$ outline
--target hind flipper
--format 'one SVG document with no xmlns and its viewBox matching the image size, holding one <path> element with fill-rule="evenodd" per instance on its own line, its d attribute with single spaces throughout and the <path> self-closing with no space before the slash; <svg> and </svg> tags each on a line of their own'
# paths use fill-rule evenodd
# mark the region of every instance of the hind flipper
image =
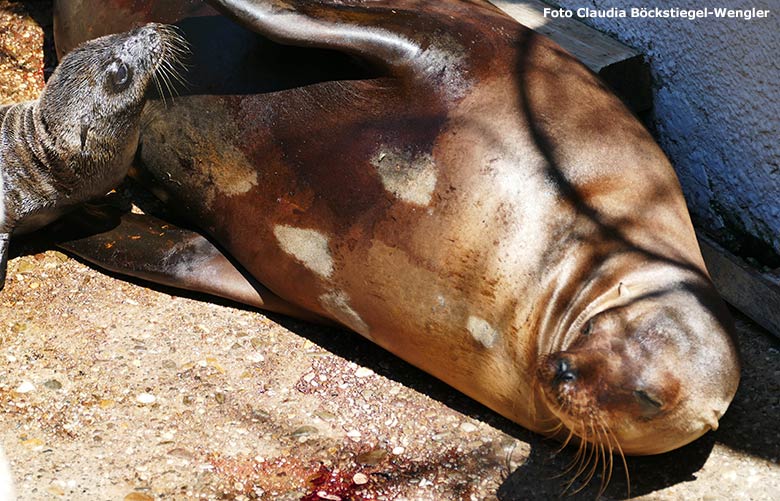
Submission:
<svg viewBox="0 0 780 501">
<path fill-rule="evenodd" d="M 369 61 L 390 68 L 401 66 L 419 51 L 419 46 L 413 41 L 391 31 L 375 26 L 371 27 L 358 25 L 355 21 L 360 18 L 350 6 L 343 5 L 336 7 L 318 2 L 304 2 L 293 0 L 210 0 L 211 4 L 225 15 L 248 28 L 277 42 L 285 44 L 309 47 L 328 48 L 350 53 Z"/>
<path fill-rule="evenodd" d="M 117 217 L 109 213 L 110 208 L 92 209 L 88 213 L 83 211 L 67 216 L 61 226 L 79 226 L 83 228 L 97 225 L 103 231 L 84 237 L 78 237 L 58 242 L 59 247 L 105 270 L 176 288 L 209 294 L 266 310 L 320 323 L 326 321 L 280 298 L 249 276 L 244 274 L 207 239 L 195 232 L 181 228 L 151 216 L 127 213 Z M 106 229 L 106 222 L 114 220 L 111 229 Z"/>
<path fill-rule="evenodd" d="M 452 71 L 459 58 L 489 37 L 483 31 L 492 29 L 496 17 L 508 17 L 487 1 L 469 0 L 429 3 L 422 9 L 418 0 L 375 0 L 368 2 L 357 0 L 209 0 L 210 4 L 229 18 L 266 37 L 283 44 L 331 49 L 351 54 L 384 68 L 395 76 L 422 75 L 433 76 Z M 480 16 L 483 22 L 474 22 Z"/>
</svg>

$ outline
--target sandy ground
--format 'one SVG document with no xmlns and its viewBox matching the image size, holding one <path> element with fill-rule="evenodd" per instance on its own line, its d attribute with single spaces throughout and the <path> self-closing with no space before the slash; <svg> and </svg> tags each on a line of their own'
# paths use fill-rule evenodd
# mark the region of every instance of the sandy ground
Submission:
<svg viewBox="0 0 780 501">
<path fill-rule="evenodd" d="M 283 499 L 421 499 L 425 500 L 546 499 L 563 495 L 571 474 L 563 474 L 575 451 L 556 452 L 556 445 L 522 429 L 353 334 L 264 314 L 238 306 L 108 276 L 52 249 L 43 236 L 14 246 L 6 288 L 0 295 L 0 442 L 9 457 L 21 500 Z M 654 457 L 629 459 L 631 495 L 644 499 L 780 499 L 780 438 L 776 421 L 780 413 L 780 342 L 737 314 L 738 335 L 744 358 L 743 383 L 719 430 L 678 451 Z M 50 33 L 50 2 L 0 2 L 0 103 L 34 98 L 42 87 L 44 31 Z M 622 466 L 616 468 L 605 499 L 624 498 L 629 491 Z M 591 483 L 571 499 L 594 499 L 599 491 L 600 471 Z"/>
</svg>

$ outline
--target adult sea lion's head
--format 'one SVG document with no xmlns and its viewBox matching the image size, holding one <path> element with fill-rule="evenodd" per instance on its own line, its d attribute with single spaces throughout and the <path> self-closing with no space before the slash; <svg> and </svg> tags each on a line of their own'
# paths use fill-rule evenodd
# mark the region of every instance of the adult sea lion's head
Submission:
<svg viewBox="0 0 780 501">
<path fill-rule="evenodd" d="M 662 268 L 657 271 L 620 282 L 586 309 L 568 328 L 561 349 L 541 357 L 537 377 L 543 400 L 569 434 L 606 447 L 612 451 L 635 455 L 658 454 L 683 446 L 718 426 L 718 420 L 726 410 L 736 391 L 739 379 L 739 357 L 731 336 L 732 320 L 709 283 L 701 276 L 669 281 L 663 275 L 678 273 Z"/>
</svg>

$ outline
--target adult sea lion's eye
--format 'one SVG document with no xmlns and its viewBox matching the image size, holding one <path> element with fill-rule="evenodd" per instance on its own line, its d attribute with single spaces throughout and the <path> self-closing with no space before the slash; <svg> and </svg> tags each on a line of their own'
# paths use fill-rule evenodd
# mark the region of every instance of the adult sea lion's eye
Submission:
<svg viewBox="0 0 780 501">
<path fill-rule="evenodd" d="M 123 62 L 117 62 L 111 67 L 110 74 L 111 82 L 116 90 L 122 90 L 128 86 L 131 78 L 131 72 L 127 65 Z"/>
<path fill-rule="evenodd" d="M 583 326 L 581 330 L 581 334 L 584 336 L 588 336 L 591 334 L 593 325 L 593 320 L 591 319 Z"/>
<path fill-rule="evenodd" d="M 634 395 L 641 404 L 648 406 L 653 409 L 659 409 L 663 407 L 663 404 L 660 399 L 650 394 L 643 390 L 635 390 Z"/>
</svg>

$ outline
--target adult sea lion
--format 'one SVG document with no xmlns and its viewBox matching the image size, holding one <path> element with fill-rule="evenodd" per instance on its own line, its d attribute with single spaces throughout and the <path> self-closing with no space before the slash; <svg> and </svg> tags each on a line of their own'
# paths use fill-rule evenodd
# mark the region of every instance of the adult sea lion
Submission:
<svg viewBox="0 0 780 501">
<path fill-rule="evenodd" d="M 151 24 L 123 34 L 110 35 L 84 43 L 61 61 L 38 100 L 0 107 L 0 290 L 4 285 L 7 263 L 8 245 L 11 233 L 26 233 L 46 225 L 78 204 L 104 195 L 124 178 L 135 154 L 138 143 L 141 112 L 146 101 L 148 88 L 163 69 L 173 70 L 173 64 L 183 49 L 183 40 L 168 26 Z"/>
<path fill-rule="evenodd" d="M 591 72 L 551 41 L 518 24 L 489 3 L 477 0 L 315 1 L 212 1 L 220 11 L 246 28 L 227 25 L 195 2 L 108 2 L 58 1 L 57 42 L 61 49 L 100 33 L 108 21 L 95 25 L 79 14 L 83 8 L 111 18 L 114 26 L 135 20 L 179 21 L 200 60 L 192 67 L 193 88 L 169 107 L 154 109 L 142 134 L 139 158 L 153 181 L 155 193 L 179 208 L 262 286 L 256 305 L 266 298 L 342 324 L 533 431 L 583 439 L 606 461 L 605 449 L 643 456 L 680 447 L 717 426 L 737 388 L 740 369 L 729 314 L 709 280 L 674 170 L 645 129 Z M 161 225 L 141 233 L 134 215 L 100 238 L 112 240 L 110 253 L 93 238 L 67 244 L 101 266 L 170 283 L 190 274 L 227 297 L 238 297 L 198 263 L 220 259 L 218 249 L 206 244 L 175 247 Z M 315 62 L 325 62 L 325 72 L 305 71 Z M 277 51 L 289 57 L 282 64 L 272 56 Z M 218 28 L 224 47 L 212 43 Z M 292 50 L 268 41 L 308 48 Z M 108 14 L 122 6 L 122 17 Z"/>
</svg>

